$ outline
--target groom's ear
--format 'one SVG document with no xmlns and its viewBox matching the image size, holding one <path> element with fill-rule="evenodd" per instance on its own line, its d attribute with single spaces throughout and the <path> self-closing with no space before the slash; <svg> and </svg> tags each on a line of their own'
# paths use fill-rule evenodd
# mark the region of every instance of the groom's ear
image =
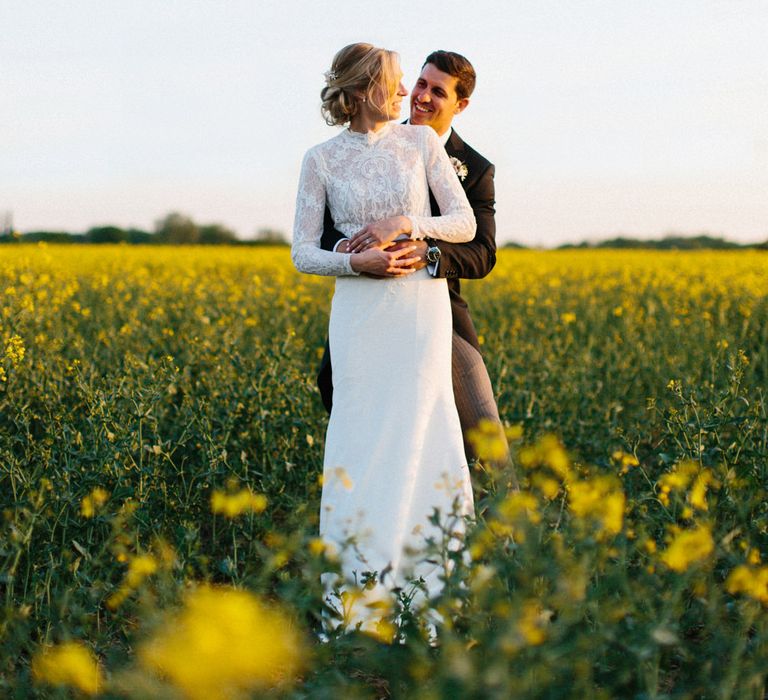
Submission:
<svg viewBox="0 0 768 700">
<path fill-rule="evenodd" d="M 458 100 L 456 106 L 454 110 L 454 115 L 460 114 L 468 106 L 470 101 L 469 98 L 463 98 Z"/>
</svg>

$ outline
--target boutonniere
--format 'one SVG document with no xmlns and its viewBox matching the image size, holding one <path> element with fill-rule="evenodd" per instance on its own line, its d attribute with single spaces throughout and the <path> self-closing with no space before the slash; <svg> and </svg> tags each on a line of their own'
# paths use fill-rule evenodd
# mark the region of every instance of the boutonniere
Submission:
<svg viewBox="0 0 768 700">
<path fill-rule="evenodd" d="M 466 164 L 457 158 L 453 156 L 449 156 L 449 159 L 457 175 L 461 181 L 464 181 L 468 174 L 468 169 Z"/>
</svg>

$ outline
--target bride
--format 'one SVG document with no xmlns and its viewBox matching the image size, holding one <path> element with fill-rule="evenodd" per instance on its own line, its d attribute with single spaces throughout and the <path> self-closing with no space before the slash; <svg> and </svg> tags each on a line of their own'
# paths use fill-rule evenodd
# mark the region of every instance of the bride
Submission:
<svg viewBox="0 0 768 700">
<path fill-rule="evenodd" d="M 320 520 L 320 537 L 339 554 L 345 581 L 323 576 L 327 591 L 341 584 L 344 623 L 374 631 L 391 590 L 421 578 L 430 597 L 441 590 L 442 563 L 419 554 L 428 539 L 444 543 L 446 523 L 454 547 L 462 536 L 465 516 L 473 516 L 472 492 L 451 382 L 451 314 L 446 280 L 431 277 L 425 269 L 413 272 L 412 248 L 394 241 L 429 238 L 455 242 L 472 240 L 476 228 L 473 212 L 445 151 L 431 127 L 395 124 L 405 94 L 397 53 L 358 42 L 337 52 L 321 93 L 323 113 L 329 125 L 348 126 L 336 136 L 310 149 L 304 157 L 298 190 L 291 259 L 300 272 L 337 276 L 328 329 L 333 362 L 334 402 L 327 429 Z M 350 238 L 347 254 L 320 249 L 326 201 L 337 228 Z M 428 188 L 433 192 L 443 216 L 431 217 Z M 438 509 L 441 527 L 429 520 Z M 374 277 L 393 272 L 395 277 Z"/>
</svg>

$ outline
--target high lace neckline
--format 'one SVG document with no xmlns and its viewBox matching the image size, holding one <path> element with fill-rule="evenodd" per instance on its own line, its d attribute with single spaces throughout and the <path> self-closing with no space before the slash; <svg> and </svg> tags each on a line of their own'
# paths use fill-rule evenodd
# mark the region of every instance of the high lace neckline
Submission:
<svg viewBox="0 0 768 700">
<path fill-rule="evenodd" d="M 371 145 L 379 141 L 391 128 L 392 122 L 387 122 L 382 128 L 377 131 L 361 132 L 353 131 L 348 125 L 344 133 L 353 140 Z"/>
</svg>

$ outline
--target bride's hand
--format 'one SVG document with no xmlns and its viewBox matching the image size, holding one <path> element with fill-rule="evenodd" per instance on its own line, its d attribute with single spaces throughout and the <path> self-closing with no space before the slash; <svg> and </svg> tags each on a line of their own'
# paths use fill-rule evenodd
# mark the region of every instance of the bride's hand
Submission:
<svg viewBox="0 0 768 700">
<path fill-rule="evenodd" d="M 379 248 L 370 248 L 361 253 L 353 254 L 350 259 L 351 265 L 356 272 L 380 277 L 394 277 L 407 275 L 416 271 L 412 266 L 420 260 L 418 256 L 406 257 L 415 250 L 417 246 L 406 246 L 392 251 Z"/>
<path fill-rule="evenodd" d="M 400 235 L 410 233 L 413 227 L 407 216 L 395 216 L 369 224 L 353 235 L 349 242 L 347 252 L 358 253 L 367 250 L 372 247 L 385 245 Z"/>
</svg>

